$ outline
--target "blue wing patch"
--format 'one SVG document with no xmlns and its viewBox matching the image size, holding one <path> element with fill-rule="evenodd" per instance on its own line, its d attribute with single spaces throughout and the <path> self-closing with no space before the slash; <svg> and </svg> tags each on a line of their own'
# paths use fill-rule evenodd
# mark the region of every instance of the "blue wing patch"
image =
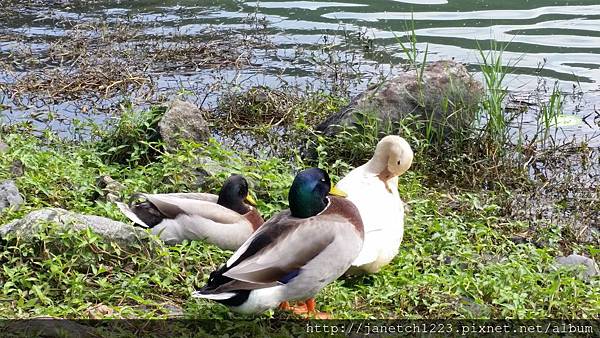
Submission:
<svg viewBox="0 0 600 338">
<path fill-rule="evenodd" d="M 296 269 L 288 273 L 278 280 L 278 282 L 285 284 L 289 283 L 292 279 L 298 276 L 300 272 L 300 269 Z"/>
</svg>

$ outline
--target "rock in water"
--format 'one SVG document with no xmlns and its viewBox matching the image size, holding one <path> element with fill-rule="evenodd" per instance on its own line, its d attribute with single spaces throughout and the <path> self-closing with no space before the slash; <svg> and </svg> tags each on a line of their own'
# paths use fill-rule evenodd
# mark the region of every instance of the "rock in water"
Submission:
<svg viewBox="0 0 600 338">
<path fill-rule="evenodd" d="M 316 128 L 328 135 L 334 135 L 341 129 L 336 126 L 348 126 L 356 124 L 362 114 L 370 114 L 384 122 L 398 122 L 408 117 L 423 121 L 429 121 L 431 117 L 436 124 L 444 124 L 448 129 L 445 133 L 453 129 L 463 128 L 474 120 L 477 108 L 483 94 L 483 87 L 480 82 L 472 78 L 465 66 L 454 61 L 437 61 L 427 65 L 422 72 L 420 68 L 407 71 L 396 76 L 375 87 L 370 88 L 358 96 L 345 108 L 338 113 L 331 115 Z"/>
<path fill-rule="evenodd" d="M 207 140 L 210 136 L 208 125 L 204 117 L 201 109 L 191 103 L 175 99 L 163 116 L 159 124 L 160 133 L 162 138 L 169 148 L 173 149 L 178 147 L 180 139 L 184 139 L 193 140 L 197 142 L 202 142 Z"/>
<path fill-rule="evenodd" d="M 24 202 L 23 198 L 22 198 L 16 185 L 13 181 L 9 180 L 0 183 L 0 212 L 5 209 L 10 207 L 14 210 L 18 210 Z"/>
<path fill-rule="evenodd" d="M 40 224 L 49 222 L 57 224 L 65 229 L 72 228 L 79 230 L 83 230 L 89 227 L 95 232 L 107 240 L 114 241 L 125 245 L 137 243 L 141 239 L 147 238 L 148 234 L 142 229 L 120 222 L 103 217 L 91 215 L 85 215 L 72 212 L 58 208 L 47 208 L 34 211 L 22 218 L 11 222 L 0 227 L 0 237 L 4 237 L 10 233 L 14 233 L 26 238 L 33 237 L 40 229 Z"/>
<path fill-rule="evenodd" d="M 566 257 L 556 257 L 556 265 L 566 267 L 573 267 L 582 266 L 586 268 L 586 270 L 582 272 L 581 276 L 583 280 L 588 280 L 592 277 L 600 274 L 600 270 L 598 266 L 594 260 L 590 258 L 576 254 L 572 254 Z"/>
</svg>

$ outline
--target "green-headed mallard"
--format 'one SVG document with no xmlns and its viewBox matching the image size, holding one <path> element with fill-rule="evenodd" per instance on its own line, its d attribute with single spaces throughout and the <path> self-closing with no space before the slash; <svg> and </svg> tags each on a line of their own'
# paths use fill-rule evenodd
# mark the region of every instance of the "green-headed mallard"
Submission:
<svg viewBox="0 0 600 338">
<path fill-rule="evenodd" d="M 398 177 L 409 169 L 413 160 L 413 152 L 409 144 L 401 136 L 391 135 L 383 138 L 378 142 L 373 157 L 365 164 L 353 170 L 337 183 L 337 187 L 346 192 L 347 198 L 355 204 L 359 211 L 363 220 L 365 235 L 363 247 L 358 257 L 352 264 L 350 273 L 364 272 L 375 273 L 390 262 L 397 254 L 403 237 L 404 227 L 404 205 L 400 198 L 398 190 Z"/>
<path fill-rule="evenodd" d="M 301 172 L 296 176 L 290 189 L 288 197 L 290 208 L 276 214 L 255 232 L 234 254 L 223 266 L 211 274 L 207 283 L 203 288 L 193 293 L 194 297 L 212 299 L 242 313 L 258 313 L 277 306 L 281 303 L 290 300 L 307 300 L 308 311 L 314 312 L 314 300 L 308 299 L 315 296 L 321 289 L 344 273 L 359 253 L 363 243 L 363 227 L 358 210 L 348 199 L 332 196 L 340 193 L 331 187 L 330 178 L 325 171 L 314 167 Z"/>
<path fill-rule="evenodd" d="M 237 250 L 264 221 L 255 207 L 256 203 L 249 193 L 248 185 L 246 179 L 240 175 L 232 175 L 225 182 L 218 196 L 213 194 L 203 193 L 140 194 L 134 195 L 143 198 L 143 201 L 127 205 L 123 203 L 117 203 L 121 211 L 130 219 L 140 226 L 152 228 L 152 233 L 157 235 L 168 244 L 176 244 L 186 240 L 204 240 L 223 249 Z"/>
</svg>

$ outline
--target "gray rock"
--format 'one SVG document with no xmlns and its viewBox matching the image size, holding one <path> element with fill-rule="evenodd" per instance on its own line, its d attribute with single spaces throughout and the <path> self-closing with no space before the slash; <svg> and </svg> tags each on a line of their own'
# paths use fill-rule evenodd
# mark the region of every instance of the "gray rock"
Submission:
<svg viewBox="0 0 600 338">
<path fill-rule="evenodd" d="M 0 212 L 5 209 L 10 207 L 14 210 L 18 210 L 24 202 L 23 198 L 22 198 L 16 185 L 13 181 L 9 180 L 0 183 Z"/>
<path fill-rule="evenodd" d="M 457 305 L 460 312 L 467 314 L 467 318 L 471 317 L 472 318 L 489 318 L 492 314 L 492 309 L 486 304 L 479 304 L 473 299 L 469 297 L 461 297 Z"/>
<path fill-rule="evenodd" d="M 471 76 L 463 65 L 453 61 L 438 61 L 429 64 L 424 68 L 422 76 L 419 76 L 420 70 L 413 69 L 400 74 L 375 87 L 370 88 L 358 96 L 345 108 L 328 118 L 318 126 L 317 130 L 323 131 L 327 135 L 334 135 L 340 130 L 336 125 L 345 126 L 355 125 L 362 113 L 371 114 L 385 122 L 398 122 L 410 116 L 422 121 L 428 121 L 432 116 L 435 123 L 445 125 L 445 133 L 451 129 L 463 128 L 473 120 L 477 111 L 477 107 L 483 94 L 483 85 Z"/>
<path fill-rule="evenodd" d="M 0 142 L 0 153 L 2 153 L 7 152 L 9 148 L 8 145 L 1 141 Z"/>
<path fill-rule="evenodd" d="M 141 239 L 147 238 L 148 234 L 142 229 L 120 222 L 99 216 L 79 214 L 58 208 L 46 208 L 34 211 L 22 218 L 11 222 L 0 227 L 0 237 L 4 237 L 10 233 L 14 233 L 26 238 L 32 237 L 40 228 L 40 224 L 50 222 L 65 228 L 73 228 L 79 230 L 83 230 L 89 227 L 95 232 L 104 238 L 113 241 L 126 245 L 136 243 Z"/>
<path fill-rule="evenodd" d="M 201 109 L 191 103 L 175 99 L 167 110 L 159 123 L 160 135 L 170 149 L 178 148 L 179 143 L 179 139 L 184 139 L 193 140 L 197 142 L 202 142 L 207 140 L 210 136 L 208 125 L 204 117 Z"/>
<path fill-rule="evenodd" d="M 166 313 L 169 318 L 174 318 L 183 317 L 184 315 L 184 310 L 179 306 L 175 304 L 165 303 L 161 305 L 163 310 Z"/>
<path fill-rule="evenodd" d="M 8 321 L 5 328 L 7 333 L 10 334 L 14 337 L 100 337 L 99 332 L 93 327 L 83 325 L 73 321 L 57 318 L 48 317 L 44 318 L 37 318 L 33 319 Z"/>
<path fill-rule="evenodd" d="M 575 268 L 581 266 L 587 268 L 581 273 L 580 277 L 584 280 L 588 280 L 592 277 L 600 274 L 600 270 L 597 264 L 593 259 L 583 256 L 575 254 L 572 254 L 566 257 L 557 257 L 555 261 L 556 263 L 556 267 L 568 267 Z"/>
</svg>

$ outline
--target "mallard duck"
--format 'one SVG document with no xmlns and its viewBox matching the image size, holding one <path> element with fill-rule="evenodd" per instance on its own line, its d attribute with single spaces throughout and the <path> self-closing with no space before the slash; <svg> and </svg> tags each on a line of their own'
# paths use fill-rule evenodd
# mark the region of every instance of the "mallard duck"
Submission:
<svg viewBox="0 0 600 338">
<path fill-rule="evenodd" d="M 246 179 L 240 175 L 232 175 L 225 182 L 218 196 L 213 194 L 203 193 L 140 194 L 134 195 L 144 200 L 128 205 L 121 203 L 117 203 L 121 211 L 130 219 L 138 225 L 152 228 L 152 233 L 158 236 L 168 244 L 175 244 L 180 243 L 184 240 L 204 240 L 223 249 L 232 250 L 237 250 L 264 221 L 255 207 L 256 203 L 249 193 L 248 185 Z"/>
<path fill-rule="evenodd" d="M 404 227 L 404 206 L 397 189 L 398 177 L 409 169 L 413 160 L 413 152 L 407 141 L 399 136 L 392 135 L 382 138 L 377 145 L 373 157 L 365 164 L 353 170 L 337 183 L 337 187 L 344 191 L 348 194 L 347 198 L 355 204 L 359 211 L 364 224 L 365 234 L 364 244 L 358 257 L 353 263 L 349 273 L 376 273 L 396 256 L 403 237 Z"/>
<path fill-rule="evenodd" d="M 300 172 L 295 178 L 289 192 L 288 199 L 290 208 L 276 214 L 255 232 L 234 254 L 222 267 L 211 273 L 207 283 L 202 289 L 193 293 L 193 297 L 212 299 L 242 313 L 259 313 L 277 306 L 289 300 L 306 300 L 308 311 L 315 313 L 315 303 L 313 297 L 328 284 L 343 274 L 349 267 L 360 251 L 363 239 L 363 226 L 357 209 L 349 200 L 331 195 L 345 196 L 331 185 L 328 174 L 321 169 L 311 168 Z"/>
</svg>

